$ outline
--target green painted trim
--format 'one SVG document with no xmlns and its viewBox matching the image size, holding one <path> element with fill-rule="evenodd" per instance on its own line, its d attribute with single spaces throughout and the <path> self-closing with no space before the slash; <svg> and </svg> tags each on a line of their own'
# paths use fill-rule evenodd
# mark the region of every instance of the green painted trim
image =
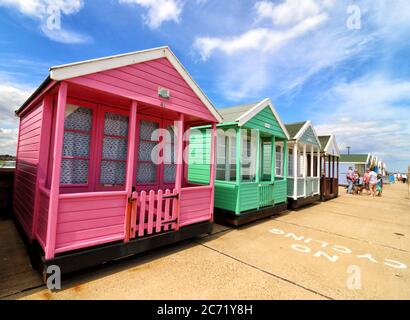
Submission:
<svg viewBox="0 0 410 320">
<path fill-rule="evenodd" d="M 241 132 L 241 128 L 237 126 L 236 143 L 236 185 L 238 186 L 237 199 L 235 209 L 235 213 L 239 215 L 240 209 L 239 188 L 241 181 Z"/>
<path fill-rule="evenodd" d="M 260 181 L 260 171 L 261 151 L 261 147 L 260 132 L 261 131 L 257 130 L 256 145 L 256 162 L 255 175 L 255 179 L 256 183 L 259 183 Z"/>
<path fill-rule="evenodd" d="M 275 160 L 276 160 L 275 157 L 276 150 L 275 149 L 275 144 L 276 140 L 275 136 L 272 136 L 272 142 L 271 140 L 272 145 L 271 150 L 271 181 L 274 182 L 275 180 L 276 175 L 275 168 L 276 165 Z"/>
</svg>

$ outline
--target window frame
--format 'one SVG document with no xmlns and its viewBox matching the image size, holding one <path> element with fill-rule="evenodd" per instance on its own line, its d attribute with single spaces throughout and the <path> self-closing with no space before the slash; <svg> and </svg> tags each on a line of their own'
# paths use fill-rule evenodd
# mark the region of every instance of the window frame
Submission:
<svg viewBox="0 0 410 320">
<path fill-rule="evenodd" d="M 235 183 L 237 179 L 236 165 L 237 161 L 237 131 L 232 128 L 225 129 L 227 130 L 221 129 L 217 129 L 217 134 L 220 138 L 222 136 L 224 140 L 224 179 L 215 179 L 219 181 Z M 232 177 L 231 172 L 234 171 L 235 173 L 234 175 L 235 179 L 231 180 Z M 218 170 L 218 158 L 217 159 L 216 170 Z M 235 165 L 234 170 L 231 169 L 231 165 Z M 234 148 L 234 155 L 231 153 Z M 218 153 L 217 156 L 218 157 Z"/>
<path fill-rule="evenodd" d="M 95 152 L 96 158 L 95 165 L 93 169 L 96 175 L 95 180 L 95 191 L 121 191 L 125 190 L 126 186 L 127 166 L 128 162 L 130 131 L 130 123 L 129 110 L 126 110 L 103 105 L 99 104 L 98 114 L 97 131 L 96 140 L 97 138 L 96 148 Z M 105 134 L 104 133 L 105 117 L 105 113 L 111 113 L 126 116 L 128 119 L 127 149 L 126 160 L 121 160 L 121 162 L 125 162 L 125 170 L 124 185 L 103 185 L 100 183 L 101 173 L 101 162 L 104 161 L 103 156 L 103 147 Z"/>
<path fill-rule="evenodd" d="M 275 179 L 276 177 L 280 178 L 284 178 L 284 146 L 283 142 L 275 142 Z M 280 174 L 277 174 L 277 159 L 278 161 L 277 154 L 277 147 L 281 148 L 280 149 Z"/>
<path fill-rule="evenodd" d="M 96 155 L 95 151 L 98 138 L 97 139 L 98 132 L 97 128 L 98 122 L 98 104 L 80 99 L 69 97 L 67 99 L 66 105 L 74 105 L 80 107 L 91 109 L 92 115 L 91 128 L 89 132 L 90 140 L 89 152 L 88 161 L 88 168 L 87 183 L 81 184 L 61 184 L 61 176 L 59 187 L 61 193 L 74 193 L 89 192 L 94 190 L 95 184 L 95 169 Z M 86 131 L 66 129 L 64 123 L 63 136 L 63 149 L 64 147 L 64 132 L 74 132 L 83 133 Z M 68 159 L 78 159 L 80 160 L 84 158 L 78 157 L 65 157 L 63 153 L 61 160 Z M 55 127 L 55 121 L 54 124 Z"/>
<path fill-rule="evenodd" d="M 240 182 L 243 183 L 255 183 L 257 180 L 257 173 L 256 166 L 258 166 L 261 164 L 257 163 L 256 164 L 256 160 L 257 148 L 259 147 L 257 141 L 257 137 L 253 136 L 252 134 L 248 136 L 248 130 L 246 130 L 246 135 L 242 134 L 241 135 L 241 150 L 240 154 L 241 158 L 240 165 Z M 243 178 L 244 169 L 242 159 L 243 161 L 243 154 L 245 149 L 244 147 L 244 143 L 248 144 L 249 143 L 250 148 L 246 148 L 247 155 L 245 156 L 251 159 L 251 165 L 250 163 L 251 169 L 253 164 L 253 179 L 245 180 Z M 253 158 L 252 156 L 252 145 L 254 145 L 255 154 Z M 247 139 L 250 138 L 250 140 Z"/>
<path fill-rule="evenodd" d="M 158 123 L 158 129 L 165 129 L 169 126 L 174 126 L 174 130 L 177 130 L 174 125 L 176 120 L 171 120 L 143 114 L 138 114 L 137 118 L 135 142 L 137 147 L 135 149 L 134 161 L 135 161 L 134 167 L 133 178 L 133 187 L 138 191 L 148 190 L 152 190 L 156 191 L 160 189 L 168 189 L 172 190 L 175 186 L 176 179 L 174 182 L 166 182 L 164 174 L 165 167 L 165 163 L 163 162 L 157 165 L 156 166 L 156 173 L 157 177 L 156 182 L 152 183 L 137 183 L 138 167 L 139 163 L 153 163 L 146 161 L 140 161 L 138 157 L 138 147 L 141 140 L 139 135 L 140 125 L 141 120 Z M 174 137 L 173 147 L 178 146 L 177 137 Z M 174 152 L 175 162 L 177 161 L 177 153 L 178 149 L 173 149 L 177 152 Z M 159 138 L 157 141 L 151 140 L 143 140 L 146 141 L 157 142 L 158 144 L 162 142 Z M 165 149 L 165 143 L 162 151 L 163 153 Z M 159 153 L 158 156 L 164 155 Z"/>
</svg>

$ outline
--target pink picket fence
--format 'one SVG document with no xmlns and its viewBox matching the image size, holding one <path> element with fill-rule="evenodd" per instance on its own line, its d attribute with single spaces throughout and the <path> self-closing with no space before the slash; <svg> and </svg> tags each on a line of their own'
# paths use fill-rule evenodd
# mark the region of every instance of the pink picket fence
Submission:
<svg viewBox="0 0 410 320">
<path fill-rule="evenodd" d="M 153 190 L 147 192 L 143 191 L 139 193 L 134 192 L 131 201 L 132 201 L 131 214 L 131 225 L 130 238 L 140 237 L 153 234 L 176 229 L 177 224 L 178 206 L 178 194 L 175 189 L 171 191 L 168 189 L 164 191 L 159 189 L 157 193 Z"/>
</svg>

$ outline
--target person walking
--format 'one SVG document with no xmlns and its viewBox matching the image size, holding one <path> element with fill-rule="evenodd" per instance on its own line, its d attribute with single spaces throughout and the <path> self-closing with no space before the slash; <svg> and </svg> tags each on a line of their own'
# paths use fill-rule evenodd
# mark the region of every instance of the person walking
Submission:
<svg viewBox="0 0 410 320">
<path fill-rule="evenodd" d="M 403 183 L 406 183 L 407 181 L 407 176 L 408 175 L 404 174 L 403 173 L 402 178 Z"/>
<path fill-rule="evenodd" d="M 382 196 L 383 186 L 383 184 L 382 175 L 380 174 L 377 175 L 377 179 L 376 188 L 377 196 Z"/>
<path fill-rule="evenodd" d="M 371 195 L 374 197 L 376 194 L 376 185 L 378 180 L 378 176 L 376 172 L 371 169 L 371 171 L 369 173 L 369 184 Z"/>
<path fill-rule="evenodd" d="M 369 174 L 370 170 L 371 169 L 367 168 L 365 174 L 364 172 L 363 181 L 363 185 L 366 190 L 367 190 L 367 194 L 369 195 L 370 194 L 369 179 Z"/>
<path fill-rule="evenodd" d="M 353 185 L 353 175 L 354 173 L 352 167 L 349 167 L 348 171 L 347 172 L 346 177 L 348 185 L 347 193 L 350 194 L 352 193 Z"/>
</svg>

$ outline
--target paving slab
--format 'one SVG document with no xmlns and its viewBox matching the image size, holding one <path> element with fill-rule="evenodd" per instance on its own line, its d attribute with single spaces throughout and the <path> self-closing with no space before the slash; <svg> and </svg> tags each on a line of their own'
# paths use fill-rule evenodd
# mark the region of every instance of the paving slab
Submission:
<svg viewBox="0 0 410 320">
<path fill-rule="evenodd" d="M 42 285 L 42 281 L 40 275 L 32 269 L 24 244 L 14 225 L 12 220 L 0 220 L 0 299 L 28 289 L 38 287 Z"/>
<path fill-rule="evenodd" d="M 36 288 L 7 296 L 8 299 L 410 299 L 410 201 L 407 197 L 407 189 L 404 184 L 386 186 L 383 198 L 374 198 L 366 195 L 356 196 L 345 195 L 343 188 L 339 198 L 320 204 L 293 211 L 237 229 L 216 225 L 213 233 L 177 245 L 164 248 L 136 257 L 111 263 L 75 274 L 63 282 L 63 290 L 52 292 L 43 287 Z"/>
</svg>

